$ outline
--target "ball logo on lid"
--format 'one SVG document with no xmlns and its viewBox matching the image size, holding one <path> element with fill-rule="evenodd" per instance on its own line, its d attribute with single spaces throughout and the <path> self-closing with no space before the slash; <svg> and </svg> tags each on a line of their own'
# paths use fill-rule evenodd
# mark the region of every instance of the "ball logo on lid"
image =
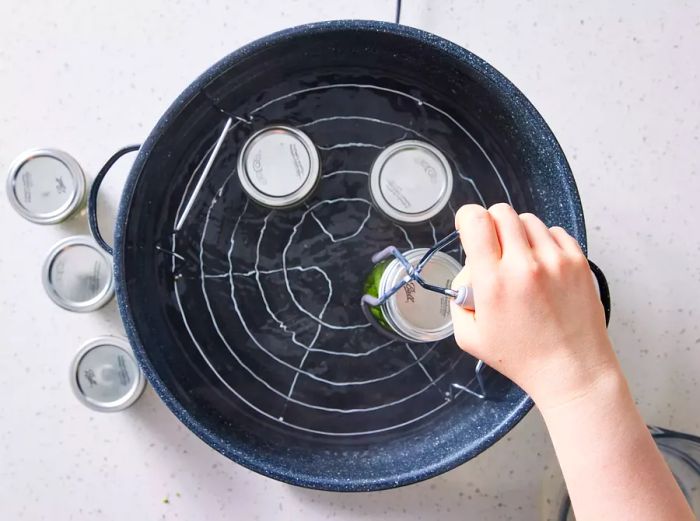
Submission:
<svg viewBox="0 0 700 521">
<path fill-rule="evenodd" d="M 62 194 L 66 193 L 67 189 L 64 181 L 62 177 L 58 177 L 57 179 L 56 177 L 56 189 L 57 193 Z"/>
<path fill-rule="evenodd" d="M 60 169 L 66 169 L 63 164 L 53 159 L 45 157 L 39 157 L 21 167 L 19 176 L 20 182 L 16 189 L 18 198 L 28 211 L 44 213 L 54 211 L 69 203 L 70 197 L 68 190 L 68 184 L 73 184 L 71 179 L 66 179 L 69 175 L 67 170 L 61 173 Z"/>
<path fill-rule="evenodd" d="M 403 286 L 404 291 L 406 300 L 404 301 L 407 303 L 412 302 L 410 303 L 415 303 L 415 294 L 416 290 L 415 286 L 415 282 L 411 282 Z"/>
<path fill-rule="evenodd" d="M 96 375 L 94 369 L 90 368 L 84 370 L 83 373 L 84 378 L 88 383 L 91 388 L 97 386 L 98 384 L 96 377 Z"/>
</svg>

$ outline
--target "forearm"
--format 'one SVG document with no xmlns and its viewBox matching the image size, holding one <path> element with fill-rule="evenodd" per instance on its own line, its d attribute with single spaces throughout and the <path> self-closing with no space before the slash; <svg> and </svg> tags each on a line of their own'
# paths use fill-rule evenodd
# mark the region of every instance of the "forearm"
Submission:
<svg viewBox="0 0 700 521">
<path fill-rule="evenodd" d="M 570 400 L 541 410 L 556 451 L 578 521 L 622 520 L 647 521 L 682 521 L 695 519 L 690 509 L 636 408 L 624 378 L 616 366 L 594 382 L 590 387 Z"/>
<path fill-rule="evenodd" d="M 533 214 L 517 214 L 509 205 L 497 204 L 487 210 L 475 205 L 465 205 L 458 211 L 455 221 L 469 263 L 453 282 L 454 286 L 470 284 L 474 291 L 476 312 L 452 304 L 451 310 L 457 344 L 514 381 L 533 397 L 545 418 L 566 480 L 578 521 L 632 520 L 637 521 L 688 521 L 694 518 L 635 406 L 619 367 L 607 335 L 604 312 L 587 260 L 577 241 L 561 228 L 549 228 Z"/>
</svg>

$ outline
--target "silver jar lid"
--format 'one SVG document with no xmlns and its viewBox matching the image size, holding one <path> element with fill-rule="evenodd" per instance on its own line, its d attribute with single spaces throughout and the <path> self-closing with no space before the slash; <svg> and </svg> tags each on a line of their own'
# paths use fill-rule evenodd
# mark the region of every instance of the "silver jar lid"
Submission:
<svg viewBox="0 0 700 521">
<path fill-rule="evenodd" d="M 142 393 L 145 387 L 145 379 L 130 349 L 128 342 L 124 338 L 109 336 L 102 336 L 89 341 L 83 345 L 74 358 L 70 370 L 70 377 L 71 385 L 75 395 L 82 403 L 95 410 L 105 412 L 112 412 L 126 409 L 136 401 Z"/>
<path fill-rule="evenodd" d="M 65 220 L 84 205 L 86 192 L 86 180 L 82 169 L 75 159 L 63 151 L 52 149 L 33 149 L 25 152 L 15 159 L 11 165 L 7 180 L 7 194 L 12 205 L 21 216 L 30 221 L 40 224 L 55 224 Z"/>
<path fill-rule="evenodd" d="M 45 290 L 51 299 L 57 304 L 65 309 L 76 312 L 88 312 L 98 309 L 107 303 L 112 297 L 114 293 L 114 282 L 111 258 L 97 246 L 91 238 L 86 236 L 74 236 L 59 241 L 50 251 L 43 265 L 42 279 Z"/>
<path fill-rule="evenodd" d="M 414 140 L 407 140 L 392 144 L 381 152 L 374 162 L 370 175 L 370 192 L 374 202 L 380 210 L 393 220 L 405 223 L 417 223 L 426 221 L 438 214 L 447 204 L 452 192 L 453 182 L 452 170 L 446 156 L 435 147 L 425 142 Z"/>
<path fill-rule="evenodd" d="M 272 208 L 287 208 L 301 203 L 311 194 L 317 185 L 320 177 L 320 163 L 317 149 L 307 135 L 297 129 L 284 126 L 271 126 L 260 130 L 251 136 L 244 145 L 238 159 L 238 177 L 243 188 L 250 197 L 261 205 Z"/>
<path fill-rule="evenodd" d="M 412 281 L 405 285 L 382 305 L 383 315 L 392 329 L 408 340 L 419 342 L 429 342 L 443 339 L 454 333 L 451 319 L 449 297 L 425 289 L 416 282 Z M 438 251 L 424 267 L 421 273 L 425 281 L 436 286 L 451 287 L 452 281 L 462 268 L 458 261 L 446 253 Z M 383 294 L 406 276 L 406 271 L 399 261 L 394 258 L 385 269 L 379 282 L 379 294 Z M 429 249 L 419 248 L 408 251 L 404 256 L 414 266 Z"/>
</svg>

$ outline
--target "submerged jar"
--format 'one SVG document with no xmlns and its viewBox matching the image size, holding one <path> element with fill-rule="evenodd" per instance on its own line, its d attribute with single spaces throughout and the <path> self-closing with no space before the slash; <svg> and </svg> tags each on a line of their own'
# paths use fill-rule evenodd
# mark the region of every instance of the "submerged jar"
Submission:
<svg viewBox="0 0 700 521">
<path fill-rule="evenodd" d="M 253 134 L 242 147 L 238 160 L 237 173 L 242 187 L 248 196 L 260 205 L 274 209 L 292 208 L 301 204 L 313 193 L 320 179 L 320 161 L 318 151 L 309 137 L 304 133 L 296 128 L 280 125 L 265 127 Z"/>
<path fill-rule="evenodd" d="M 416 224 L 428 221 L 442 211 L 449 201 L 453 187 L 453 178 L 450 164 L 444 154 L 434 146 L 426 142 L 415 140 L 405 140 L 393 144 L 382 151 L 375 161 L 370 172 L 369 186 L 371 197 L 376 207 L 391 220 L 405 224 Z"/>
<path fill-rule="evenodd" d="M 450 297 L 427 290 L 414 281 L 410 281 L 378 307 L 370 307 L 370 311 L 380 327 L 410 342 L 429 342 L 441 340 L 453 334 L 453 328 L 450 311 Z M 376 298 L 386 293 L 407 275 L 406 269 L 396 258 L 377 263 L 366 279 L 364 292 Z M 420 273 L 424 280 L 430 284 L 450 288 L 453 280 L 462 269 L 460 263 L 448 254 L 437 251 Z M 406 259 L 414 266 L 429 249 L 418 248 L 405 253 Z"/>
</svg>

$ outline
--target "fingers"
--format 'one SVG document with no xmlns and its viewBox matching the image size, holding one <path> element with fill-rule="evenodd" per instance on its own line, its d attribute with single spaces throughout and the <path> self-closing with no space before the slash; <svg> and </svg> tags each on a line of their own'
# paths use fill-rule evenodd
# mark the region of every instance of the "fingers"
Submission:
<svg viewBox="0 0 700 521">
<path fill-rule="evenodd" d="M 480 205 L 464 205 L 458 211 L 455 218 L 455 227 L 460 233 L 460 239 L 468 259 L 471 268 L 475 273 L 492 267 L 501 259 L 501 250 L 497 234 L 491 214 Z"/>
<path fill-rule="evenodd" d="M 527 256 L 531 255 L 531 247 L 529 241 L 522 223 L 514 209 L 509 205 L 505 203 L 500 203 L 491 206 L 488 212 L 493 218 L 494 225 L 499 241 L 502 253 L 502 257 L 511 256 Z"/>
<path fill-rule="evenodd" d="M 550 233 L 561 249 L 571 256 L 582 256 L 584 255 L 577 240 L 570 236 L 566 230 L 558 226 L 550 228 Z"/>
<path fill-rule="evenodd" d="M 529 213 L 524 213 L 519 216 L 526 234 L 529 243 L 534 251 L 541 257 L 548 257 L 557 252 L 560 252 L 560 248 L 557 242 L 554 238 L 545 224 L 537 217 L 533 214 Z"/>
</svg>

